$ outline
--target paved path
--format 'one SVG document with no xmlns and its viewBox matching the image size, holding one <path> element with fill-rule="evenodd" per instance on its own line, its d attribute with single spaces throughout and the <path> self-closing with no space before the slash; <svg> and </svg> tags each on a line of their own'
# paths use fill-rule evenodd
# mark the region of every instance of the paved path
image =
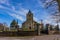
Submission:
<svg viewBox="0 0 60 40">
<path fill-rule="evenodd" d="M 41 36 L 29 37 L 0 37 L 0 40 L 60 40 L 60 35 L 47 35 L 45 36 Z"/>
</svg>

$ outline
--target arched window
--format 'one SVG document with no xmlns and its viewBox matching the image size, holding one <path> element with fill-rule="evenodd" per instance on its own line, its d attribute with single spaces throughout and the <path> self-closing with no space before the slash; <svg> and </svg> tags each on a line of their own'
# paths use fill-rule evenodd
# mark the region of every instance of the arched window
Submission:
<svg viewBox="0 0 60 40">
<path fill-rule="evenodd" d="M 31 27 L 28 28 L 31 29 Z"/>
</svg>

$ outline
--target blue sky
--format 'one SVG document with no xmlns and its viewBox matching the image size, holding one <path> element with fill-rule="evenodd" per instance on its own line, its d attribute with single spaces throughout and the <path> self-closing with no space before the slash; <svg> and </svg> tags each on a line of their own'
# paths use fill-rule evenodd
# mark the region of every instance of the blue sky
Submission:
<svg viewBox="0 0 60 40">
<path fill-rule="evenodd" d="M 50 7 L 46 9 L 46 8 L 48 5 L 46 7 L 45 4 L 51 2 L 53 0 L 0 0 L 0 23 L 5 23 L 9 26 L 11 22 L 13 19 L 18 20 L 20 26 L 26 19 L 26 15 L 30 9 L 31 11 L 32 12 L 34 16 L 34 20 L 38 22 L 40 22 L 41 18 L 45 24 L 48 23 L 52 23 L 53 22 L 50 17 L 51 15 L 49 14 L 56 12 L 58 8 L 57 7 L 57 3 L 58 2 L 54 1 L 51 6 L 48 6 Z"/>
</svg>

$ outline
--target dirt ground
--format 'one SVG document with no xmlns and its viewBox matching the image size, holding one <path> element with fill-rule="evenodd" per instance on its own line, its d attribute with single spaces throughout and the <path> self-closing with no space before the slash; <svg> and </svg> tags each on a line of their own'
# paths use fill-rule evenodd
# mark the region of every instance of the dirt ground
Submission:
<svg viewBox="0 0 60 40">
<path fill-rule="evenodd" d="M 60 40 L 60 35 L 43 35 L 45 36 L 40 36 L 28 37 L 0 37 L 0 40 Z"/>
</svg>

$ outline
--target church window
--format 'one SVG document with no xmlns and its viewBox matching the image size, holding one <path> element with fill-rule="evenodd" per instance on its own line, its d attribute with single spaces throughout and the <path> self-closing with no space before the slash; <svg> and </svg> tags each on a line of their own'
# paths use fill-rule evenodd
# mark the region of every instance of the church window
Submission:
<svg viewBox="0 0 60 40">
<path fill-rule="evenodd" d="M 30 14 L 29 16 L 31 16 Z"/>
</svg>

